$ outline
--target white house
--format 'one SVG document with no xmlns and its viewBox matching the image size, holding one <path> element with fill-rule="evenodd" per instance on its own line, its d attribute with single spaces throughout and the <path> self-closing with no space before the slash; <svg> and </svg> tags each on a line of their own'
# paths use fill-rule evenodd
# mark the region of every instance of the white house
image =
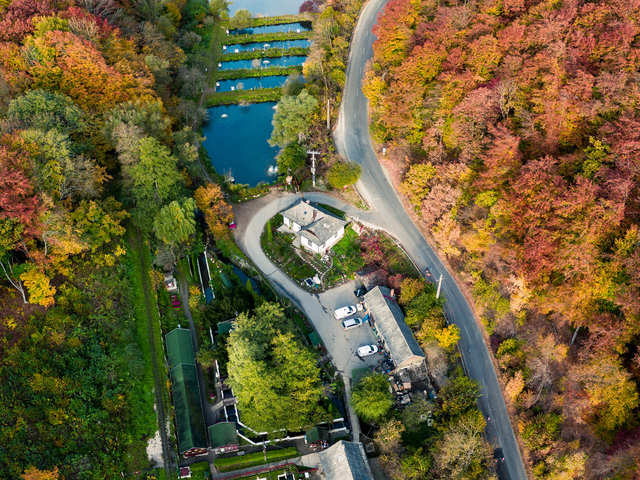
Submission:
<svg viewBox="0 0 640 480">
<path fill-rule="evenodd" d="M 309 249 L 316 253 L 324 253 L 336 243 L 337 243 L 344 234 L 344 229 L 348 222 L 327 211 L 307 200 L 301 198 L 289 208 L 281 212 L 284 224 L 297 233 L 300 237 L 301 246 Z"/>
</svg>

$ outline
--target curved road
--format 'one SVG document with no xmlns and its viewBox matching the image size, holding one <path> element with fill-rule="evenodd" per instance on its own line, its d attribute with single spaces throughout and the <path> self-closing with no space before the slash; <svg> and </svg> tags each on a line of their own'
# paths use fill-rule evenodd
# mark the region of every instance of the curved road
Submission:
<svg viewBox="0 0 640 480">
<path fill-rule="evenodd" d="M 505 458 L 505 463 L 498 463 L 500 479 L 523 480 L 527 477 L 494 368 L 486 346 L 471 309 L 456 282 L 433 251 L 404 209 L 379 163 L 371 142 L 368 123 L 368 104 L 361 88 L 366 63 L 373 55 L 372 45 L 375 38 L 371 30 L 379 13 L 387 0 L 369 0 L 360 15 L 352 40 L 348 64 L 346 84 L 338 122 L 334 134 L 339 153 L 363 166 L 363 172 L 358 188 L 374 210 L 370 217 L 375 217 L 375 223 L 394 235 L 402 244 L 414 261 L 423 272 L 429 266 L 435 279 L 443 276 L 442 290 L 446 299 L 445 310 L 450 320 L 459 326 L 461 333 L 460 346 L 470 377 L 480 382 L 482 395 L 477 404 L 486 417 L 491 418 L 486 431 L 487 439 L 497 447 L 496 457 Z"/>
</svg>

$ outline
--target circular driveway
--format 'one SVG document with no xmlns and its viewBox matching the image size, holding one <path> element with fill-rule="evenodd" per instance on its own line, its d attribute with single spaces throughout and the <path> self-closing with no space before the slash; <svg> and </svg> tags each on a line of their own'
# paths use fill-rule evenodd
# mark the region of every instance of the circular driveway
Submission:
<svg viewBox="0 0 640 480">
<path fill-rule="evenodd" d="M 377 355 L 372 355 L 360 360 L 355 354 L 357 347 L 369 344 L 377 344 L 377 340 L 372 330 L 367 324 L 348 331 L 343 330 L 341 321 L 334 319 L 333 311 L 339 307 L 356 304 L 358 300 L 354 295 L 355 281 L 351 281 L 344 285 L 319 294 L 311 294 L 292 280 L 273 264 L 263 251 L 260 244 L 260 237 L 268 220 L 278 213 L 292 204 L 301 197 L 292 194 L 281 197 L 266 205 L 255 214 L 243 231 L 244 235 L 240 240 L 244 250 L 258 268 L 270 281 L 279 294 L 292 300 L 307 316 L 320 336 L 334 364 L 343 376 L 351 377 L 351 369 L 375 365 L 381 357 Z M 306 194 L 305 198 L 340 208 L 346 211 L 355 209 L 340 202 L 332 197 L 320 194 Z M 359 312 L 355 317 L 362 317 L 363 313 Z"/>
</svg>

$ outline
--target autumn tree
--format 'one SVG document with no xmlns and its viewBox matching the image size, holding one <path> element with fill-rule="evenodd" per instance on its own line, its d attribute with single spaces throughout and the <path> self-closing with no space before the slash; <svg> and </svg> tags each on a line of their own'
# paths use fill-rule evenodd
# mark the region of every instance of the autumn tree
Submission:
<svg viewBox="0 0 640 480">
<path fill-rule="evenodd" d="M 588 395 L 589 403 L 593 410 L 596 426 L 603 436 L 611 433 L 633 418 L 632 412 L 639 404 L 639 397 L 635 383 L 628 372 L 623 369 L 620 360 L 608 357 L 603 358 L 595 358 L 588 363 L 577 367 L 574 372 L 575 377 L 580 383 Z"/>
<path fill-rule="evenodd" d="M 446 430 L 442 440 L 438 442 L 434 456 L 437 469 L 441 478 L 464 479 L 483 479 L 494 478 L 488 472 L 487 467 L 493 452 L 493 448 L 483 437 L 485 422 L 480 411 L 474 410 L 462 416 Z"/>
<path fill-rule="evenodd" d="M 416 164 L 411 166 L 406 174 L 403 182 L 400 187 L 400 191 L 409 197 L 412 204 L 418 206 L 427 195 L 429 192 L 430 181 L 436 176 L 437 172 L 436 168 L 429 163 L 425 164 Z"/>
<path fill-rule="evenodd" d="M 330 184 L 336 188 L 343 188 L 349 185 L 354 184 L 358 181 L 362 172 L 362 167 L 357 163 L 350 161 L 342 162 L 344 161 L 337 161 L 331 165 L 327 174 L 327 179 Z"/>
<path fill-rule="evenodd" d="M 36 267 L 32 267 L 21 274 L 20 277 L 26 287 L 29 294 L 30 303 L 34 303 L 46 307 L 52 306 L 55 302 L 53 297 L 56 292 L 56 288 L 51 286 L 49 277 L 42 271 Z"/>
<path fill-rule="evenodd" d="M 222 236 L 227 232 L 228 225 L 233 219 L 233 212 L 229 204 L 225 200 L 219 185 L 210 183 L 205 186 L 199 187 L 194 193 L 195 202 L 198 207 L 204 214 L 208 227 L 216 239 Z"/>
<path fill-rule="evenodd" d="M 25 472 L 21 475 L 21 479 L 26 480 L 57 480 L 60 479 L 57 466 L 50 470 L 40 470 L 33 466 L 25 470 Z"/>
</svg>

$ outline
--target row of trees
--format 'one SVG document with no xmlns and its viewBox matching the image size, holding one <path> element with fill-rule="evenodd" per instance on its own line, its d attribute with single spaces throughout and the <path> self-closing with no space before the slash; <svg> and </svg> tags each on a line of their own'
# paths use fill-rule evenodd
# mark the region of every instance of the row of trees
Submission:
<svg viewBox="0 0 640 480">
<path fill-rule="evenodd" d="M 371 103 L 372 133 L 389 147 L 388 163 L 410 207 L 471 288 L 500 363 L 507 390 L 518 412 L 524 439 L 547 418 L 562 418 L 544 443 L 525 440 L 534 473 L 541 478 L 631 478 L 637 452 L 625 441 L 637 420 L 639 363 L 638 336 L 637 225 L 635 218 L 638 171 L 635 166 L 637 110 L 634 72 L 637 66 L 636 46 L 628 37 L 638 29 L 639 8 L 611 0 L 554 4 L 538 1 L 524 3 L 487 0 L 473 3 L 391 0 L 375 29 L 374 57 L 363 88 Z M 604 457 L 605 444 L 613 444 L 611 457 Z M 568 348 L 577 339 L 576 353 L 568 355 Z"/>
<path fill-rule="evenodd" d="M 161 2 L 153 0 L 121 4 L 109 0 L 71 5 L 64 2 L 11 0 L 0 5 L 0 309 L 0 374 L 6 381 L 0 394 L 1 432 L 0 478 L 110 478 L 147 468 L 146 441 L 157 429 L 153 406 L 153 386 L 146 335 L 139 336 L 133 311 L 141 313 L 134 272 L 138 266 L 136 255 L 125 255 L 125 222 L 150 236 L 157 263 L 172 268 L 181 253 L 201 249 L 194 213 L 200 207 L 214 234 L 220 234 L 233 217 L 218 187 L 201 183 L 196 160 L 198 137 L 191 128 L 206 116 L 194 100 L 204 89 L 210 35 L 215 19 L 228 3 L 197 0 Z"/>
<path fill-rule="evenodd" d="M 304 2 L 300 9 L 301 13 L 307 12 L 318 13 L 314 23 L 312 43 L 310 53 L 305 62 L 303 71 L 304 77 L 297 75 L 291 76 L 283 86 L 283 98 L 279 101 L 273 120 L 273 132 L 269 142 L 273 146 L 278 145 L 282 149 L 278 157 L 279 173 L 298 177 L 306 171 L 306 151 L 310 147 L 314 150 L 320 150 L 324 156 L 324 162 L 317 164 L 318 174 L 324 174 L 328 183 L 335 188 L 342 188 L 356 182 L 360 177 L 361 169 L 358 165 L 335 156 L 335 148 L 327 124 L 335 122 L 341 100 L 341 91 L 344 86 L 349 40 L 362 4 L 362 0 L 343 0 L 324 4 L 320 2 Z"/>
</svg>

